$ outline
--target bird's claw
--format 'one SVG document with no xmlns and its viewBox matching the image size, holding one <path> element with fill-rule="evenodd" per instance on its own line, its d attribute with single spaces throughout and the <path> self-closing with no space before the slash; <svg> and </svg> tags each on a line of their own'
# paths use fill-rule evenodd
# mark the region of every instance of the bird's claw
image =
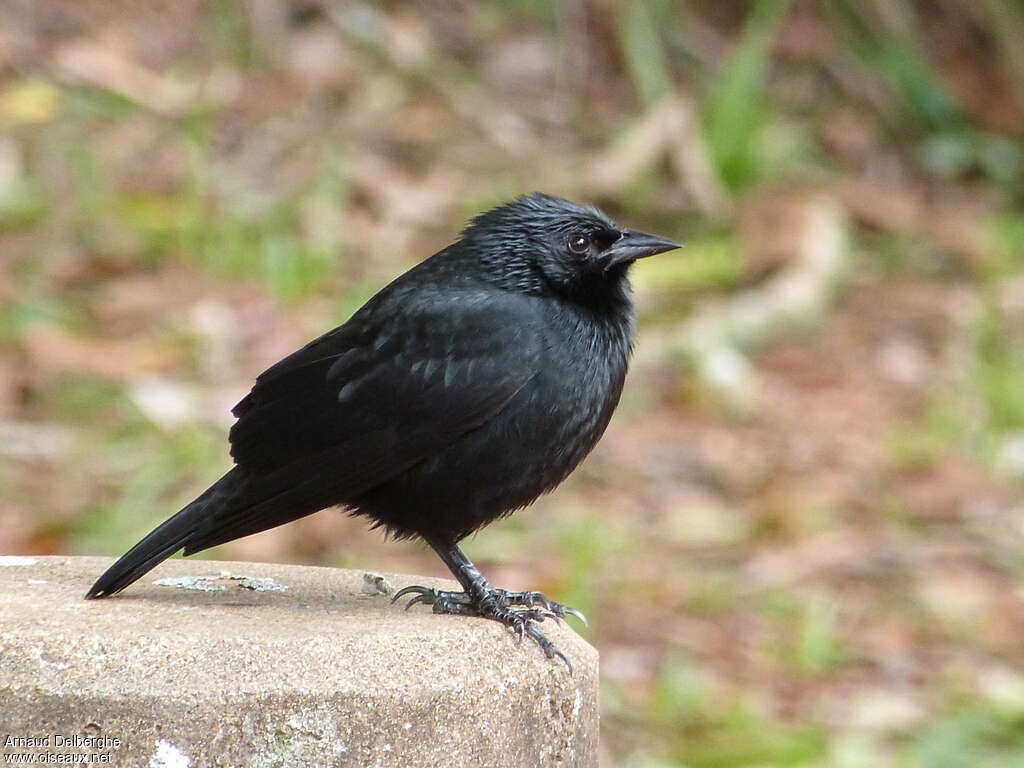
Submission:
<svg viewBox="0 0 1024 768">
<path fill-rule="evenodd" d="M 525 630 L 540 647 L 548 659 L 557 658 L 561 660 L 566 666 L 571 675 L 573 672 L 573 667 L 568 657 L 533 624 L 527 624 Z"/>
<path fill-rule="evenodd" d="M 577 609 L 566 606 L 560 606 L 563 610 L 563 615 L 572 615 L 579 619 L 585 626 L 589 626 L 589 623 L 585 615 Z"/>
<path fill-rule="evenodd" d="M 428 594 L 418 594 L 409 600 L 405 606 L 404 610 L 408 611 L 413 605 L 420 604 L 433 604 L 434 598 Z"/>
<path fill-rule="evenodd" d="M 513 630 L 519 644 L 527 635 L 534 640 L 549 659 L 559 658 L 572 673 L 572 666 L 568 658 L 535 625 L 549 618 L 559 624 L 566 615 L 574 615 L 586 624 L 586 619 L 580 611 L 548 599 L 542 592 L 512 592 L 491 588 L 476 599 L 464 592 L 453 592 L 415 585 L 406 587 L 393 594 L 392 603 L 408 595 L 413 595 L 406 605 L 405 611 L 417 604 L 432 605 L 434 613 L 452 614 L 483 617 L 498 621 Z M 512 606 L 523 610 L 511 610 Z"/>
<path fill-rule="evenodd" d="M 528 607 L 541 606 L 546 610 L 554 614 L 556 618 L 561 619 L 568 615 L 576 616 L 584 625 L 588 625 L 588 621 L 583 613 L 577 609 L 570 607 L 549 599 L 540 591 L 528 591 L 526 592 L 504 592 L 505 604 Z M 501 589 L 496 591 L 503 592 Z"/>
<path fill-rule="evenodd" d="M 437 592 L 437 590 L 417 585 L 410 585 L 396 592 L 392 597 L 390 602 L 393 604 L 408 594 L 414 594 L 418 597 L 429 596 L 433 597 Z M 411 601 L 407 607 L 413 604 Z"/>
<path fill-rule="evenodd" d="M 427 604 L 436 606 L 440 603 L 463 603 L 468 606 L 468 600 L 459 600 L 460 597 L 465 597 L 464 593 L 447 592 L 417 585 L 402 588 L 392 597 L 391 602 L 393 604 L 403 597 L 410 594 L 415 595 L 405 604 L 405 611 L 409 610 L 413 606 L 419 604 Z M 456 611 L 445 610 L 440 612 L 448 613 Z"/>
</svg>

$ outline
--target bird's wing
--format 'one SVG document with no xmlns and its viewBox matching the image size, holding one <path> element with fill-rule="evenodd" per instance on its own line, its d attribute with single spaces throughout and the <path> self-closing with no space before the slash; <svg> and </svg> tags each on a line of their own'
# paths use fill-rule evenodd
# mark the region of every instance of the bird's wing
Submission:
<svg viewBox="0 0 1024 768">
<path fill-rule="evenodd" d="M 386 305 L 323 336 L 266 371 L 234 410 L 238 418 L 230 433 L 232 457 L 251 479 L 236 504 L 219 516 L 217 527 L 234 531 L 261 530 L 305 514 L 289 514 L 287 509 L 333 504 L 374 487 L 445 448 L 457 438 L 489 421 L 537 374 L 542 348 L 538 332 L 503 297 L 439 296 L 431 301 L 418 296 L 393 312 Z"/>
</svg>

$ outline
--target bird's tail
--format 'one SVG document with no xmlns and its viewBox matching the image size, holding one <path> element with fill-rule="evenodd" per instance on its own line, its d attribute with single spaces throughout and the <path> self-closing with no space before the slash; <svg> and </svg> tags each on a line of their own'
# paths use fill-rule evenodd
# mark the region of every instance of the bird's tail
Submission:
<svg viewBox="0 0 1024 768">
<path fill-rule="evenodd" d="M 234 493 L 241 480 L 241 471 L 236 467 L 228 472 L 201 495 L 151 532 L 103 573 L 84 597 L 88 599 L 107 597 L 124 589 L 160 563 L 187 545 L 202 527 L 202 523 L 217 512 Z"/>
</svg>

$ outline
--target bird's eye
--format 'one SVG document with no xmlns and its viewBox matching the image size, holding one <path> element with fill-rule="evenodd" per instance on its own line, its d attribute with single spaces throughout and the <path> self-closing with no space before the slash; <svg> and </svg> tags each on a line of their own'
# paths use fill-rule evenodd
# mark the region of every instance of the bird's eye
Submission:
<svg viewBox="0 0 1024 768">
<path fill-rule="evenodd" d="M 582 235 L 574 235 L 569 238 L 568 243 L 568 247 L 573 253 L 581 254 L 589 251 L 590 241 L 589 237 Z"/>
</svg>

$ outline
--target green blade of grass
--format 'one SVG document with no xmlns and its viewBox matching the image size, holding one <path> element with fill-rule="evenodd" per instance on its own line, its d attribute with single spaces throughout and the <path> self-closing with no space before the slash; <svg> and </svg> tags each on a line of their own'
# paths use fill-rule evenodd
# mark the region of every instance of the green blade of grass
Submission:
<svg viewBox="0 0 1024 768">
<path fill-rule="evenodd" d="M 637 0 L 623 5 L 617 24 L 622 49 L 634 87 L 642 103 L 647 106 L 657 103 L 672 92 L 672 79 L 664 47 L 659 32 L 659 10 L 652 3 L 641 0 Z"/>
<path fill-rule="evenodd" d="M 714 83 L 707 97 L 704 130 L 712 156 L 723 179 L 730 188 L 737 189 L 746 186 L 756 177 L 758 168 L 756 138 L 766 121 L 763 95 L 765 78 L 768 69 L 772 44 L 790 5 L 790 0 L 758 0 L 754 5 L 733 55 Z"/>
</svg>

